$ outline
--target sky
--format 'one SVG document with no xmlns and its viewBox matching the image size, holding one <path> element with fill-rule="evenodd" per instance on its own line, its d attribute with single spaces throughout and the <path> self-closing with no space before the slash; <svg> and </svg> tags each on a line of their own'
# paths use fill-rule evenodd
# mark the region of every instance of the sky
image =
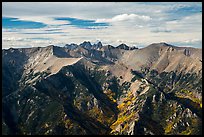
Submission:
<svg viewBox="0 0 204 137">
<path fill-rule="evenodd" d="M 165 42 L 172 45 L 189 47 L 202 48 L 202 2 L 2 2 L 2 49 L 12 48 L 37 47 L 42 47 L 50 45 L 62 46 L 73 43 L 79 44 L 85 41 L 90 41 L 92 44 L 101 41 L 103 45 L 109 44 L 115 46 L 124 43 L 130 46 L 135 46 L 141 48 L 149 45 L 153 43 Z"/>
</svg>

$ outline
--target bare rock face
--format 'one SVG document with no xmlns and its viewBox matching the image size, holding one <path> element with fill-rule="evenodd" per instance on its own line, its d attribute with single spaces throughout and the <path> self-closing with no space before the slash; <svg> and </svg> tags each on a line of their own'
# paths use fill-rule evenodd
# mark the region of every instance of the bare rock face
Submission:
<svg viewBox="0 0 204 137">
<path fill-rule="evenodd" d="M 68 44 L 63 47 L 59 47 L 52 45 L 46 47 L 42 47 L 2 50 L 2 130 L 3 134 L 34 135 L 42 134 L 51 135 L 154 135 L 200 135 L 202 132 L 202 50 L 188 47 L 178 47 L 164 43 L 154 43 L 144 48 L 140 49 L 132 47 L 122 44 L 116 47 L 109 45 L 104 45 L 100 42 L 93 44 L 85 41 L 79 45 L 75 44 Z"/>
<path fill-rule="evenodd" d="M 184 49 L 184 55 L 189 56 L 190 56 L 191 53 L 189 49 Z"/>
</svg>

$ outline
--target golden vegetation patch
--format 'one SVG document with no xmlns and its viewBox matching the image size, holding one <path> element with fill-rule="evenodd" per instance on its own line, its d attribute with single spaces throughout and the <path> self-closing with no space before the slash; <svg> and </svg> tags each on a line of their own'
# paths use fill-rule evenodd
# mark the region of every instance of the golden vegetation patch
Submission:
<svg viewBox="0 0 204 137">
<path fill-rule="evenodd" d="M 180 98 L 187 98 L 200 105 L 201 109 L 202 107 L 202 98 L 200 98 L 200 99 L 196 97 L 194 93 L 188 90 L 184 89 L 183 88 L 180 92 L 176 92 L 175 95 Z"/>
<path fill-rule="evenodd" d="M 133 92 L 128 92 L 128 94 L 124 99 L 122 103 L 117 106 L 120 112 L 118 116 L 118 118 L 111 126 L 112 131 L 110 132 L 113 134 L 118 134 L 118 131 L 116 131 L 116 127 L 117 129 L 119 125 L 120 127 L 119 132 L 122 133 L 128 129 L 130 125 L 128 124 L 131 122 L 137 120 L 137 116 L 135 111 L 130 110 L 126 109 L 128 108 L 132 105 L 133 101 L 137 98 L 131 93 Z"/>
<path fill-rule="evenodd" d="M 114 92 L 109 89 L 104 92 L 108 97 L 111 101 L 116 102 L 117 102 L 115 98 L 114 98 L 116 94 L 114 93 L 116 92 Z"/>
</svg>

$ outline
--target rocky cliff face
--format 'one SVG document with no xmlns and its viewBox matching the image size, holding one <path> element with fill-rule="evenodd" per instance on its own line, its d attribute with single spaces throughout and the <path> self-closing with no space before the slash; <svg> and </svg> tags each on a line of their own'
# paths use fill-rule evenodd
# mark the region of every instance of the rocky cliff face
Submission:
<svg viewBox="0 0 204 137">
<path fill-rule="evenodd" d="M 110 134 L 115 135 L 121 135 L 125 134 L 132 135 L 161 135 L 165 134 L 178 135 L 202 134 L 202 51 L 198 49 L 183 47 L 177 47 L 163 43 L 158 43 L 152 44 L 145 48 L 139 49 L 122 44 L 116 47 L 110 45 L 104 46 L 100 43 L 92 45 L 90 42 L 85 42 L 79 45 L 72 44 L 61 47 L 51 46 L 45 47 L 2 50 L 3 63 L 2 91 L 2 130 L 3 134 L 30 134 L 35 135 L 39 134 L 64 135 L 81 135 L 85 134 L 106 135 Z"/>
</svg>

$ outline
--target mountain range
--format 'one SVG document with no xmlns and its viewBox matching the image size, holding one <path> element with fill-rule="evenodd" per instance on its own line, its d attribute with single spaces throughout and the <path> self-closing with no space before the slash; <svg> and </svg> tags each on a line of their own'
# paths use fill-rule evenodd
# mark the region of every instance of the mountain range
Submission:
<svg viewBox="0 0 204 137">
<path fill-rule="evenodd" d="M 165 43 L 154 43 L 144 48 L 130 47 L 123 43 L 116 47 L 109 45 L 104 45 L 100 42 L 93 44 L 87 41 L 78 45 L 73 43 L 60 47 L 52 45 L 46 47 L 18 48 L 2 49 L 2 134 L 51 135 L 149 135 L 202 135 L 202 50 L 190 47 L 179 47 Z"/>
</svg>

